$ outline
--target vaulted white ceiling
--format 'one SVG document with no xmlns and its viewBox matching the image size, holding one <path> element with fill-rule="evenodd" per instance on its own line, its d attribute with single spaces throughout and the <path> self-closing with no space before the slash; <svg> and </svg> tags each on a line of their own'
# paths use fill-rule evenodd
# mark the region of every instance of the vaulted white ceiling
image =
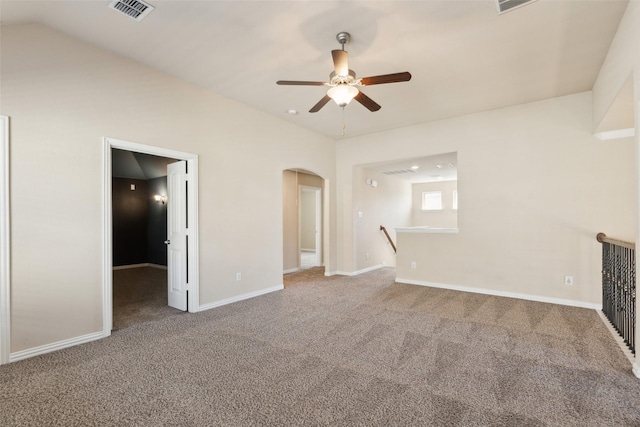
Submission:
<svg viewBox="0 0 640 427">
<path fill-rule="evenodd" d="M 1 0 L 0 11 L 3 26 L 26 22 L 40 23 L 97 46 L 101 47 L 334 139 L 341 139 L 343 119 L 346 126 L 346 137 L 359 135 L 590 90 L 593 85 L 628 1 L 541 0 L 501 15 L 497 15 L 495 1 L 228 1 L 148 0 L 156 9 L 140 23 L 108 8 L 109 1 L 13 1 Z M 411 82 L 370 86 L 362 90 L 383 107 L 373 114 L 354 101 L 343 110 L 331 102 L 317 113 L 306 112 L 325 94 L 326 88 L 319 86 L 276 86 L 276 80 L 302 80 L 327 81 L 332 70 L 331 50 L 341 48 L 334 36 L 341 31 L 348 31 L 353 38 L 345 48 L 349 53 L 349 66 L 361 77 L 405 71 L 412 72 Z M 287 114 L 290 109 L 298 110 L 298 115 Z"/>
</svg>

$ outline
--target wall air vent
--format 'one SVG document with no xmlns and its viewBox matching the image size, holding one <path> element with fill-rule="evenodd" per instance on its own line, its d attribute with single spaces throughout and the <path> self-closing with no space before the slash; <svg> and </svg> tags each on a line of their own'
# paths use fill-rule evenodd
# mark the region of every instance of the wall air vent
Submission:
<svg viewBox="0 0 640 427">
<path fill-rule="evenodd" d="M 533 2 L 537 0 L 496 0 L 497 9 L 499 14 L 501 14 L 520 7 Z"/>
<path fill-rule="evenodd" d="M 393 175 L 411 173 L 415 173 L 416 171 L 412 169 L 403 169 L 399 170 L 395 170 L 383 172 L 382 173 L 386 175 Z"/>
<path fill-rule="evenodd" d="M 436 165 L 437 168 L 441 169 L 452 168 L 455 166 L 454 164 L 450 162 L 445 162 L 447 163 L 441 163 Z"/>
<path fill-rule="evenodd" d="M 154 7 L 147 3 L 143 2 L 139 0 L 113 0 L 109 5 L 109 7 L 126 15 L 134 19 L 139 22 L 143 20 L 149 13 L 154 10 Z"/>
</svg>

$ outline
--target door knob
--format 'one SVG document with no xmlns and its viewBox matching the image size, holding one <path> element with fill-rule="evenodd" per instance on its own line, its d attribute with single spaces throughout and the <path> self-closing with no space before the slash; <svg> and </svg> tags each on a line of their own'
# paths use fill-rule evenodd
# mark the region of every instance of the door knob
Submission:
<svg viewBox="0 0 640 427">
<path fill-rule="evenodd" d="M 165 245 L 169 245 L 170 244 L 170 240 L 165 240 L 164 243 Z"/>
</svg>

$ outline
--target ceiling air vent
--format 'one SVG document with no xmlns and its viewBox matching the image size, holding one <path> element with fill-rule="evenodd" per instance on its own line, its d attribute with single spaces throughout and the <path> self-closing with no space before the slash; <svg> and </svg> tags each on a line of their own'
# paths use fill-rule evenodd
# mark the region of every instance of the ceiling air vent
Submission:
<svg viewBox="0 0 640 427">
<path fill-rule="evenodd" d="M 154 7 L 147 3 L 143 2 L 139 0 L 115 0 L 110 3 L 109 7 L 122 13 L 134 19 L 139 22 L 143 20 L 151 11 L 153 11 Z"/>
<path fill-rule="evenodd" d="M 498 8 L 498 15 L 506 12 L 520 7 L 533 2 L 537 0 L 496 0 L 497 10 Z"/>
<path fill-rule="evenodd" d="M 412 169 L 404 169 L 400 170 L 395 170 L 383 172 L 382 173 L 386 175 L 407 174 L 405 173 L 415 173 L 416 171 Z"/>
</svg>

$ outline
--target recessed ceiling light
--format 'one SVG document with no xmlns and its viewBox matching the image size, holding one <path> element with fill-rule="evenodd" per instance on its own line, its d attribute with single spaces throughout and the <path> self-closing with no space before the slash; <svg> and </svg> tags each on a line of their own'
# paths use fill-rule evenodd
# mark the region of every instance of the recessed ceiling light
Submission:
<svg viewBox="0 0 640 427">
<path fill-rule="evenodd" d="M 414 165 L 410 167 L 412 168 L 411 169 L 415 170 L 419 169 L 419 166 L 418 165 Z"/>
<path fill-rule="evenodd" d="M 288 111 L 287 109 L 287 113 L 290 115 L 296 115 L 298 114 L 297 110 L 293 109 L 289 109 Z"/>
</svg>

